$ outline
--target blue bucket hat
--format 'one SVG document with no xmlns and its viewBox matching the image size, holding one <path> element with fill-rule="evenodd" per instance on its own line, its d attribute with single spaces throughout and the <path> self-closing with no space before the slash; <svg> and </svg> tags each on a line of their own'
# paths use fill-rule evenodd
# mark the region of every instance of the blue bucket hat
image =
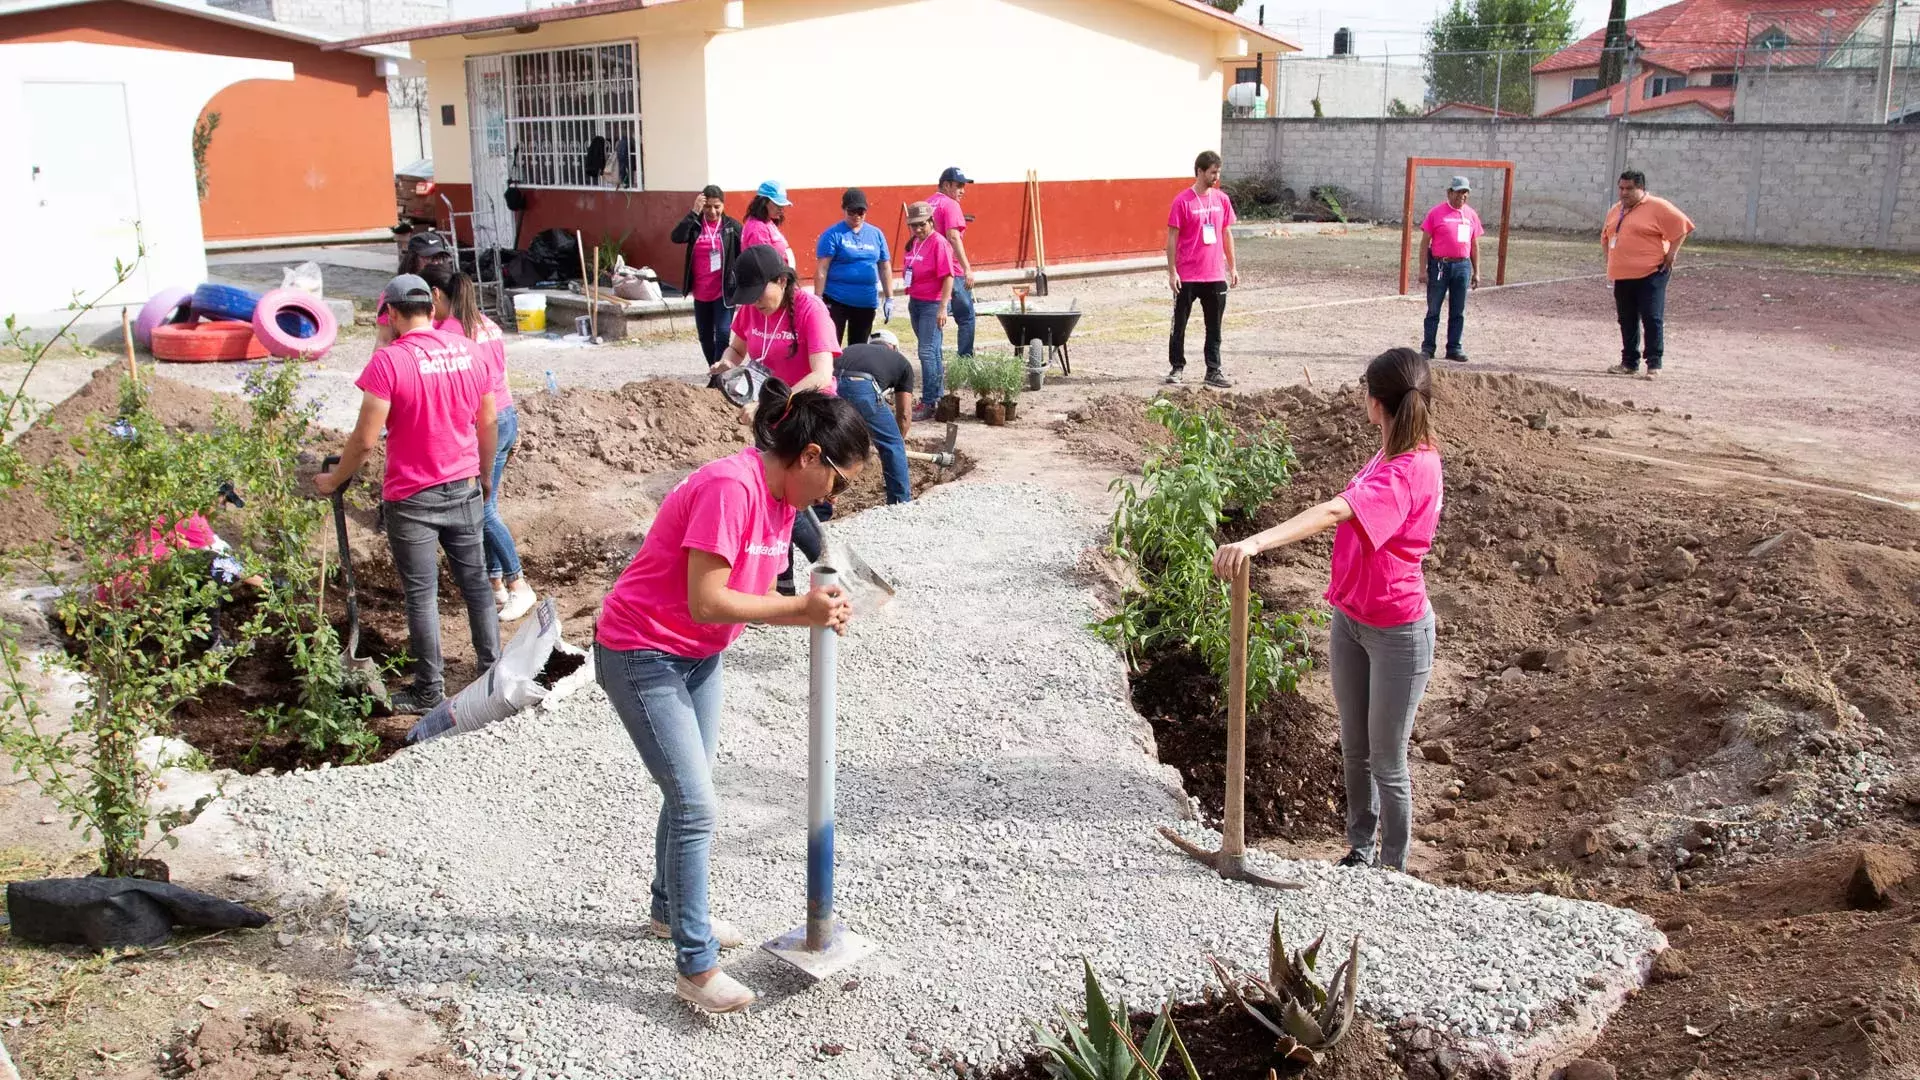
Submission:
<svg viewBox="0 0 1920 1080">
<path fill-rule="evenodd" d="M 767 198 L 776 205 L 783 207 L 791 205 L 784 185 L 776 181 L 769 180 L 761 183 L 756 190 L 756 195 Z"/>
</svg>

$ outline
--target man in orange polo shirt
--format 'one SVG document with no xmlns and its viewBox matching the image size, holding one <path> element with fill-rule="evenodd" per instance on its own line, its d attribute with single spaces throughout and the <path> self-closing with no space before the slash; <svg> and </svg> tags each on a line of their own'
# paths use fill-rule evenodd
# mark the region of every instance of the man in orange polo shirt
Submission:
<svg viewBox="0 0 1920 1080">
<path fill-rule="evenodd" d="M 1621 362 L 1608 370 L 1610 374 L 1639 375 L 1642 356 L 1641 332 L 1644 327 L 1646 375 L 1651 378 L 1662 370 L 1664 351 L 1664 305 L 1671 268 L 1684 240 L 1695 228 L 1694 223 L 1668 200 L 1647 193 L 1645 174 L 1637 170 L 1626 170 L 1618 180 L 1619 200 L 1608 210 L 1600 241 L 1613 287 L 1622 339 Z"/>
</svg>

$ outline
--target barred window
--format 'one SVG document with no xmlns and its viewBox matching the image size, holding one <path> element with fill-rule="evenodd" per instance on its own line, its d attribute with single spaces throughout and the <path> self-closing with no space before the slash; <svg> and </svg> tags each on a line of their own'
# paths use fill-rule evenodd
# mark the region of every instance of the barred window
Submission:
<svg viewBox="0 0 1920 1080">
<path fill-rule="evenodd" d="M 512 178 L 524 187 L 641 189 L 640 133 L 641 123 L 635 44 L 624 42 L 511 54 L 506 57 L 506 111 Z"/>
</svg>

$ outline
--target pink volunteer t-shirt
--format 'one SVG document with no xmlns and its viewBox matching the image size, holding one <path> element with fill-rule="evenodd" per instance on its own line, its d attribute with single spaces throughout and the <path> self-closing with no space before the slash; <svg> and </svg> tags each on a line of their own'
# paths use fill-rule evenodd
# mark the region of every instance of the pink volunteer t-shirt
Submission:
<svg viewBox="0 0 1920 1080">
<path fill-rule="evenodd" d="M 964 233 L 968 226 L 964 213 L 958 201 L 943 193 L 936 191 L 926 199 L 933 212 L 933 223 L 935 234 L 945 238 L 950 231 L 957 230 Z"/>
<path fill-rule="evenodd" d="M 463 338 L 432 329 L 414 330 L 375 352 L 354 385 L 391 405 L 387 420 L 386 462 L 382 496 L 386 501 L 399 501 L 435 485 L 478 477 L 480 469 L 475 418 L 482 396 L 488 393 L 493 374 L 486 363 L 475 358 L 473 347 Z"/>
<path fill-rule="evenodd" d="M 596 628 L 597 643 L 614 650 L 651 649 L 686 658 L 707 658 L 723 651 L 744 632 L 742 624 L 698 624 L 691 618 L 688 602 L 689 550 L 698 550 L 719 556 L 730 564 L 729 589 L 754 596 L 765 595 L 788 561 L 795 510 L 770 493 L 760 451 L 748 448 L 696 470 L 666 497 L 634 558 L 604 600 Z"/>
<path fill-rule="evenodd" d="M 1419 227 L 1430 238 L 1429 247 L 1434 257 L 1448 259 L 1470 258 L 1471 254 L 1471 240 L 1484 234 L 1484 229 L 1477 213 L 1470 205 L 1463 205 L 1457 210 L 1444 201 L 1430 209 Z"/>
<path fill-rule="evenodd" d="M 790 387 L 811 373 L 809 358 L 813 353 L 828 352 L 837 358 L 842 352 L 826 303 L 813 294 L 795 289 L 791 313 L 778 309 L 770 314 L 762 313 L 755 304 L 737 308 L 731 330 L 745 341 L 749 358 L 760 362 Z M 834 382 L 830 380 L 818 390 L 830 395 L 837 393 Z"/>
<path fill-rule="evenodd" d="M 933 233 L 910 249 L 905 257 L 905 272 L 908 282 L 908 294 L 911 299 L 926 301 L 938 301 L 942 296 L 942 278 L 958 275 L 958 266 L 950 245 L 942 234 Z"/>
<path fill-rule="evenodd" d="M 481 324 L 477 338 L 471 339 L 476 358 L 487 364 L 492 374 L 491 386 L 496 411 L 503 411 L 514 403 L 507 383 L 504 335 L 499 326 L 483 312 L 480 316 Z M 449 318 L 436 324 L 435 329 L 466 339 L 465 328 L 457 319 Z"/>
<path fill-rule="evenodd" d="M 700 225 L 701 230 L 695 241 L 693 251 L 693 267 L 694 271 L 693 298 L 702 302 L 710 302 L 720 299 L 722 286 L 721 260 L 714 257 L 716 252 L 720 252 L 723 259 L 721 223 L 708 224 L 702 217 Z"/>
<path fill-rule="evenodd" d="M 1403 626 L 1424 616 L 1428 606 L 1422 564 L 1436 531 L 1442 504 L 1442 466 L 1438 452 L 1425 446 L 1387 460 L 1377 453 L 1354 477 L 1342 494 L 1355 515 L 1338 526 L 1333 546 L 1331 580 L 1324 598 L 1348 616 L 1371 627 Z"/>
<path fill-rule="evenodd" d="M 1215 188 L 1202 197 L 1189 186 L 1172 201 L 1167 224 L 1178 231 L 1176 251 L 1176 271 L 1183 282 L 1222 282 L 1228 280 L 1225 253 L 1226 231 L 1237 219 L 1230 198 L 1222 191 Z M 1211 224 L 1213 232 L 1213 243 L 1207 243 L 1207 228 Z"/>
<path fill-rule="evenodd" d="M 743 225 L 741 236 L 741 247 L 743 251 L 747 248 L 759 245 L 769 245 L 774 247 L 788 265 L 795 265 L 790 246 L 780 229 L 771 222 L 750 217 Z"/>
</svg>

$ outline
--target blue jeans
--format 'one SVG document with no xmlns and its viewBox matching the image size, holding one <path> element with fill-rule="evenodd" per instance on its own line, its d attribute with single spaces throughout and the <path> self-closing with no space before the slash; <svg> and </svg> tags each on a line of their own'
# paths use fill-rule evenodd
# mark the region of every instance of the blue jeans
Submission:
<svg viewBox="0 0 1920 1080">
<path fill-rule="evenodd" d="M 711 301 L 695 300 L 693 304 L 697 333 L 705 360 L 709 366 L 723 355 L 730 342 L 734 309 L 727 306 L 724 293 L 722 297 Z"/>
<path fill-rule="evenodd" d="M 1641 331 L 1644 326 L 1645 338 L 1644 357 L 1648 371 L 1661 371 L 1664 354 L 1664 308 L 1670 270 L 1662 270 L 1643 278 L 1614 281 L 1614 294 L 1622 341 L 1621 364 L 1628 369 L 1637 369 L 1641 358 Z"/>
<path fill-rule="evenodd" d="M 882 464 L 887 504 L 911 502 L 911 486 L 908 461 L 905 455 L 905 446 L 894 411 L 881 390 L 870 378 L 843 376 L 837 382 L 838 395 L 853 406 L 866 422 Z"/>
<path fill-rule="evenodd" d="M 518 424 L 516 407 L 510 405 L 497 414 L 497 447 L 491 474 L 491 494 L 484 504 L 483 536 L 488 574 L 491 579 L 518 579 L 523 572 L 513 536 L 498 512 L 498 502 L 501 482 L 510 452 L 517 441 Z"/>
<path fill-rule="evenodd" d="M 950 305 L 950 312 L 957 326 L 957 337 L 956 354 L 961 357 L 971 357 L 974 353 L 976 319 L 973 298 L 964 278 L 955 275 Z"/>
<path fill-rule="evenodd" d="M 694 976 L 716 967 L 719 947 L 712 935 L 708 912 L 709 856 L 717 821 L 717 798 L 712 779 L 722 698 L 722 655 L 693 660 L 653 650 L 614 650 L 595 643 L 596 676 L 664 797 L 656 830 L 650 916 L 670 926 L 680 975 Z"/>
<path fill-rule="evenodd" d="M 1440 312 L 1443 301 L 1448 305 L 1448 316 L 1445 355 L 1454 356 L 1461 354 L 1465 311 L 1472 274 L 1471 260 L 1445 261 L 1429 257 L 1426 271 L 1427 287 L 1427 310 L 1423 326 L 1422 351 L 1429 354 L 1434 353 Z"/>
<path fill-rule="evenodd" d="M 937 404 L 944 391 L 944 368 L 942 355 L 943 333 L 938 324 L 939 301 L 912 299 L 909 303 L 910 322 L 916 339 L 922 378 L 921 401 L 930 408 Z"/>
</svg>

